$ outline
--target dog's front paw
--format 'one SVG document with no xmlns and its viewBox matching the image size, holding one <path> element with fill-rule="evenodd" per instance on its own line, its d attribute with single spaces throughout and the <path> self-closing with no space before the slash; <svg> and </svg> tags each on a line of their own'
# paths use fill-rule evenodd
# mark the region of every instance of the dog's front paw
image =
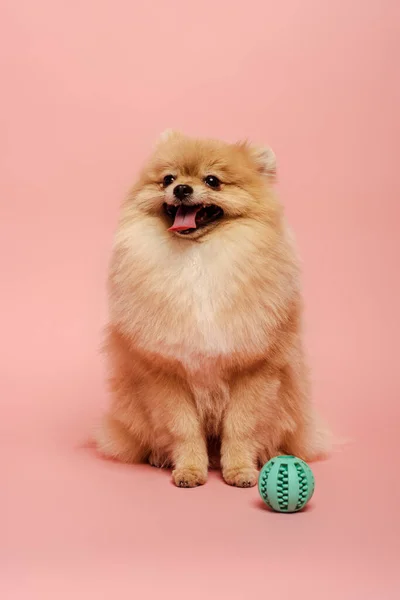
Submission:
<svg viewBox="0 0 400 600">
<path fill-rule="evenodd" d="M 251 487 L 255 486 L 258 480 L 258 472 L 256 468 L 250 467 L 246 468 L 241 467 L 237 468 L 231 468 L 223 470 L 223 477 L 226 483 L 233 486 L 245 488 Z"/>
<path fill-rule="evenodd" d="M 193 467 L 176 468 L 172 473 L 173 480 L 176 486 L 184 488 L 191 488 L 199 486 L 205 484 L 207 480 L 207 471 Z"/>
</svg>

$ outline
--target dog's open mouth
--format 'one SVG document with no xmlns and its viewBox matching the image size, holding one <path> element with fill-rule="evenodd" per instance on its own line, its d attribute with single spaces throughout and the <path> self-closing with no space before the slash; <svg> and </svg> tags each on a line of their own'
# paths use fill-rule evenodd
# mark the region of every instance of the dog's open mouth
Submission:
<svg viewBox="0 0 400 600">
<path fill-rule="evenodd" d="M 219 219 L 223 216 L 223 209 L 216 205 L 186 205 L 182 204 L 177 206 L 164 203 L 164 211 L 173 222 L 169 230 L 184 235 L 189 234 Z"/>
</svg>

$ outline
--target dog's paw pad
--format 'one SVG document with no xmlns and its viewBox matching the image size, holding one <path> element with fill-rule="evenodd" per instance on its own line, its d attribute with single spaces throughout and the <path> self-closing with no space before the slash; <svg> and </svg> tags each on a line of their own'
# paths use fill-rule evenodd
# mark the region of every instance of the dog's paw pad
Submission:
<svg viewBox="0 0 400 600">
<path fill-rule="evenodd" d="M 245 488 L 249 488 L 255 486 L 258 480 L 258 471 L 253 468 L 240 468 L 234 469 L 224 470 L 223 475 L 224 479 L 226 483 L 233 486 Z"/>
<path fill-rule="evenodd" d="M 175 469 L 172 474 L 173 480 L 177 487 L 186 488 L 191 488 L 196 487 L 202 485 L 206 482 L 207 478 L 207 472 L 200 469 L 190 468 L 184 468 L 180 469 Z"/>
</svg>

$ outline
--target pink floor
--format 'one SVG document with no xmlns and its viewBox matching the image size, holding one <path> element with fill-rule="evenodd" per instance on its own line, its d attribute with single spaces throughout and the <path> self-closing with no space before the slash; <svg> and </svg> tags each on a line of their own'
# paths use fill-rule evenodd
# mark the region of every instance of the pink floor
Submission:
<svg viewBox="0 0 400 600">
<path fill-rule="evenodd" d="M 211 599 L 398 600 L 400 596 L 400 372 L 399 364 L 400 248 L 399 106 L 400 102 L 400 5 L 398 0 L 276 1 L 261 0 L 146 1 L 84 0 L 66 3 L 49 0 L 5 0 L 1 6 L 0 217 L 0 598 L 6 600 Z M 102 360 L 97 350 L 106 316 L 104 280 L 119 203 L 158 133 L 171 125 L 191 133 L 234 139 L 247 137 L 272 144 L 279 159 L 279 188 L 303 256 L 307 344 L 313 369 L 315 400 L 336 434 L 349 442 L 328 461 L 315 465 L 316 493 L 307 511 L 294 515 L 273 515 L 261 505 L 257 491 L 228 488 L 214 472 L 206 486 L 193 490 L 174 489 L 167 472 L 102 462 L 84 443 L 107 401 Z"/>
<path fill-rule="evenodd" d="M 171 486 L 169 474 L 146 466 L 132 467 L 100 461 L 91 452 L 78 447 L 72 431 L 83 430 L 89 422 L 77 407 L 75 389 L 67 380 L 62 391 L 57 390 L 57 402 L 63 401 L 64 410 L 52 418 L 38 419 L 24 424 L 24 440 L 13 431 L 2 449 L 3 473 L 6 518 L 2 528 L 2 597 L 8 600 L 79 599 L 122 597 L 149 598 L 243 598 L 272 595 L 287 598 L 389 600 L 399 597 L 399 515 L 398 442 L 386 444 L 382 435 L 377 446 L 359 442 L 326 463 L 315 466 L 316 493 L 308 509 L 295 515 L 273 514 L 264 508 L 255 489 L 245 490 L 228 488 L 214 472 L 207 486 L 193 490 L 181 490 Z M 47 407 L 55 401 L 54 390 L 48 390 Z"/>
</svg>

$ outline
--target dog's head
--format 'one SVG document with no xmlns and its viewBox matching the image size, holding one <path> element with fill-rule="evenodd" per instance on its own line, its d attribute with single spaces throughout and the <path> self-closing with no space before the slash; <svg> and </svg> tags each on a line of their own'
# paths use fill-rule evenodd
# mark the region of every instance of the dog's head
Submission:
<svg viewBox="0 0 400 600">
<path fill-rule="evenodd" d="M 218 141 L 189 138 L 178 132 L 169 131 L 161 136 L 153 155 L 144 168 L 140 180 L 131 197 L 137 209 L 143 213 L 160 218 L 171 235 L 176 235 L 189 240 L 199 239 L 226 223 L 242 218 L 259 219 L 274 208 L 268 202 L 268 190 L 275 177 L 275 156 L 269 148 L 253 146 L 247 143 L 230 144 Z"/>
</svg>

